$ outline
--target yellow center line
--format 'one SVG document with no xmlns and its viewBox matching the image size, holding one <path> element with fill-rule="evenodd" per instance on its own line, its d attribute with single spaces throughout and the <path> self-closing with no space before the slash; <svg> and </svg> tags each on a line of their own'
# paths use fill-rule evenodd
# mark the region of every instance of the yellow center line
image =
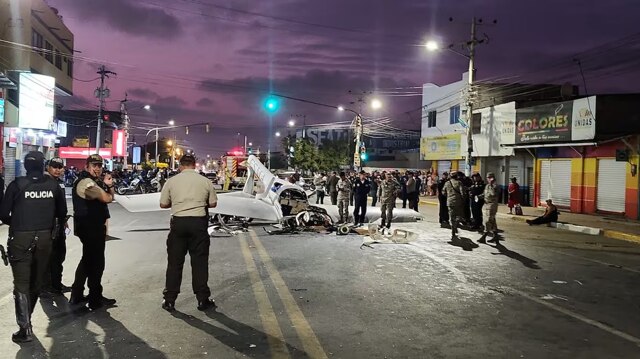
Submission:
<svg viewBox="0 0 640 359">
<path fill-rule="evenodd" d="M 253 229 L 250 233 L 259 255 L 268 272 L 270 277 L 273 282 L 286 310 L 289 317 L 300 339 L 307 354 L 312 358 L 328 358 L 319 341 L 290 292 L 288 287 L 275 267 L 270 257 Z"/>
<path fill-rule="evenodd" d="M 290 358 L 284 338 L 265 288 L 259 274 L 245 237 L 242 233 L 239 240 L 242 252 L 248 271 L 253 290 L 257 303 L 260 316 L 265 332 L 268 337 L 268 341 L 272 356 L 272 358 Z"/>
</svg>

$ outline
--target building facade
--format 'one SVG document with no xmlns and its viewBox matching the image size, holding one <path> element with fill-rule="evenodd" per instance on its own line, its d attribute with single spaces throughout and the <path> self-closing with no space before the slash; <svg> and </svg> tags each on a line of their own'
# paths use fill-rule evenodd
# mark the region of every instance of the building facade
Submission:
<svg viewBox="0 0 640 359">
<path fill-rule="evenodd" d="M 13 85 L 0 88 L 4 113 L 2 157 L 4 158 L 5 176 L 7 183 L 22 173 L 21 159 L 24 153 L 33 150 L 40 150 L 48 157 L 53 157 L 55 150 L 55 144 L 58 138 L 58 130 L 55 118 L 55 104 L 58 96 L 72 96 L 73 76 L 73 55 L 74 41 L 73 34 L 65 25 L 56 8 L 50 7 L 44 0 L 0 0 L 0 19 L 2 38 L 8 42 L 0 48 L 0 72 Z"/>
</svg>

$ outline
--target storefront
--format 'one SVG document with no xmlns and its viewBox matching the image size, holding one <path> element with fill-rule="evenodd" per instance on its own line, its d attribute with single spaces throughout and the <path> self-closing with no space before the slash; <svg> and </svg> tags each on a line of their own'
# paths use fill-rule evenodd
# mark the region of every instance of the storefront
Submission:
<svg viewBox="0 0 640 359">
<path fill-rule="evenodd" d="M 640 96 L 634 95 L 609 95 L 584 98 L 576 100 L 518 109 L 515 135 L 512 143 L 502 144 L 517 149 L 529 151 L 535 158 L 534 179 L 534 203 L 543 207 L 546 200 L 551 199 L 558 206 L 576 213 L 602 213 L 622 215 L 628 218 L 638 219 L 638 182 L 637 167 L 639 163 L 639 149 L 640 120 L 633 110 Z"/>
</svg>

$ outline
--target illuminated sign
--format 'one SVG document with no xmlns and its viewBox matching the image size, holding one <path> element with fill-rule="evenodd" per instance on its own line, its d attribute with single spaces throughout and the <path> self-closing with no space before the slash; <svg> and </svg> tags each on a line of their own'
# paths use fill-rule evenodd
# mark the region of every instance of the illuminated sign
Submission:
<svg viewBox="0 0 640 359">
<path fill-rule="evenodd" d="M 4 123 L 4 116 L 5 100 L 2 98 L 0 98 L 0 123 Z"/>
<path fill-rule="evenodd" d="M 112 138 L 112 155 L 115 157 L 122 157 L 127 155 L 126 151 L 125 132 L 124 130 L 114 130 Z"/>
<path fill-rule="evenodd" d="M 67 135 L 67 123 L 64 121 L 62 121 L 58 120 L 57 124 L 57 128 L 56 133 L 58 137 L 66 137 Z"/>
<path fill-rule="evenodd" d="M 141 161 L 141 147 L 136 147 L 138 146 L 134 147 L 133 148 L 133 152 L 132 156 L 133 161 L 131 161 L 135 164 L 139 164 Z"/>
<path fill-rule="evenodd" d="M 54 101 L 55 81 L 54 77 L 30 73 L 20 73 L 19 88 L 19 114 L 18 119 L 20 128 L 26 128 L 48 130 L 52 131 L 54 128 Z"/>
<path fill-rule="evenodd" d="M 66 159 L 85 159 L 91 155 L 96 153 L 96 149 L 68 147 L 59 147 L 59 157 Z M 111 149 L 101 148 L 98 154 L 104 158 L 112 158 Z"/>
</svg>

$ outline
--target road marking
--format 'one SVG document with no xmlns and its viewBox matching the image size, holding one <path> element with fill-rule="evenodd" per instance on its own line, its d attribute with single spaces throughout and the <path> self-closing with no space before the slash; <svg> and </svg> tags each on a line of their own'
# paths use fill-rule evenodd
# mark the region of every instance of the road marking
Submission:
<svg viewBox="0 0 640 359">
<path fill-rule="evenodd" d="M 408 243 L 415 251 L 420 253 L 431 259 L 433 261 L 441 265 L 455 276 L 457 280 L 463 283 L 467 283 L 467 279 L 463 272 L 458 269 L 453 265 L 445 260 L 440 258 L 437 256 L 432 254 L 427 250 L 416 245 L 411 243 Z"/>
<path fill-rule="evenodd" d="M 580 314 L 571 311 L 544 300 L 538 298 L 534 296 L 518 290 L 510 288 L 506 289 L 506 290 L 517 294 L 525 298 L 547 307 L 566 315 L 590 325 L 594 326 L 640 346 L 640 338 L 636 337 L 594 320 L 588 318 Z"/>
<path fill-rule="evenodd" d="M 549 251 L 560 254 L 577 258 L 596 263 L 601 264 L 606 266 L 624 270 L 635 273 L 640 273 L 640 270 L 635 269 L 617 265 L 615 264 L 602 261 L 585 257 L 573 254 L 566 253 L 561 251 L 550 249 L 548 249 Z"/>
<path fill-rule="evenodd" d="M 284 305 L 288 315 L 300 339 L 307 354 L 312 358 L 328 358 L 314 332 L 304 316 L 281 276 L 277 270 L 266 250 L 259 239 L 255 231 L 251 230 L 250 233 L 259 255 L 268 272 Z"/>
<path fill-rule="evenodd" d="M 245 236 L 240 234 L 240 242 L 241 250 L 245 261 L 255 297 L 257 302 L 261 320 L 266 334 L 268 335 L 268 341 L 272 356 L 272 358 L 290 358 L 284 338 L 273 309 L 260 276 L 258 270 L 248 246 Z"/>
</svg>

